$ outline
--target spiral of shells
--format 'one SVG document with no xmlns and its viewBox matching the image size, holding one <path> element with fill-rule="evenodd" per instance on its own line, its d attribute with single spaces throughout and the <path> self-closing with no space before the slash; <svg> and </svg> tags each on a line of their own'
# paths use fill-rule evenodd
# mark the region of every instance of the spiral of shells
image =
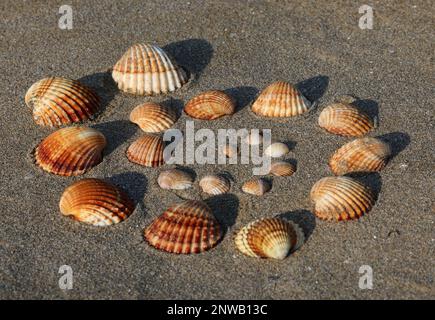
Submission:
<svg viewBox="0 0 435 320">
<path fill-rule="evenodd" d="M 191 99 L 185 106 L 184 111 L 190 116 L 197 119 L 206 120 L 214 120 L 226 115 L 232 115 L 235 111 L 235 104 L 232 98 L 224 92 L 216 90 L 212 90 L 200 94 Z"/>
<path fill-rule="evenodd" d="M 157 218 L 145 229 L 144 234 L 145 238 L 149 244 L 157 249 L 171 253 L 182 254 L 188 254 L 204 252 L 214 247 L 222 237 L 221 227 L 208 206 L 202 201 L 187 200 L 181 203 L 173 205 L 164 212 L 161 216 Z"/>
<path fill-rule="evenodd" d="M 127 50 L 127 51 L 113 67 L 112 76 L 114 80 L 118 85 L 119 89 L 125 92 L 140 95 L 156 95 L 164 93 L 172 92 L 180 88 L 187 82 L 188 78 L 186 72 L 173 61 L 164 50 L 155 45 L 147 44 L 135 44 Z"/>
<path fill-rule="evenodd" d="M 160 137 L 151 135 L 144 135 L 135 141 L 128 147 L 127 152 L 127 156 L 128 160 L 134 163 L 142 165 L 148 167 L 156 167 L 160 166 L 164 164 L 164 150 L 165 146 L 164 141 Z"/>
<path fill-rule="evenodd" d="M 177 120 L 177 116 L 175 110 L 151 102 L 147 102 L 134 108 L 130 114 L 130 121 L 136 124 L 145 132 L 152 133 L 156 133 L 161 132 L 170 128 Z"/>
<path fill-rule="evenodd" d="M 35 123 L 42 126 L 56 127 L 69 124 L 81 122 L 92 118 L 101 107 L 101 102 L 99 96 L 86 86 L 77 81 L 58 77 L 50 77 L 38 81 L 29 88 L 25 96 L 25 102 L 32 111 Z"/>
<path fill-rule="evenodd" d="M 189 188 L 192 186 L 194 179 L 191 174 L 179 169 L 170 169 L 161 172 L 157 180 L 159 185 L 162 189 L 171 190 L 184 190 Z"/>
<path fill-rule="evenodd" d="M 223 194 L 229 192 L 231 187 L 230 181 L 226 178 L 224 176 L 218 175 L 207 175 L 200 180 L 199 185 L 201 187 L 202 191 L 208 194 L 215 195 Z"/>
<path fill-rule="evenodd" d="M 61 197 L 59 205 L 61 213 L 65 216 L 68 216 L 78 221 L 96 226 L 106 226 L 118 223 L 128 218 L 130 214 L 134 211 L 134 204 L 122 190 L 115 186 L 109 183 L 99 179 L 84 179 L 74 183 L 65 189 Z"/>
<path fill-rule="evenodd" d="M 248 194 L 256 195 L 257 196 L 261 196 L 268 192 L 271 188 L 271 184 L 267 181 L 261 178 L 254 178 L 250 180 L 249 180 L 244 183 L 242 187 L 242 191 Z"/>
</svg>

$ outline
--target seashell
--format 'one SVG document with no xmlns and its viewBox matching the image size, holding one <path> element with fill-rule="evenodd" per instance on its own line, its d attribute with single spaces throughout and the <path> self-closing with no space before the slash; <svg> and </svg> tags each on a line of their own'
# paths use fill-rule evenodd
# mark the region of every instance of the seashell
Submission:
<svg viewBox="0 0 435 320">
<path fill-rule="evenodd" d="M 207 175 L 200 180 L 199 185 L 201 187 L 202 191 L 208 194 L 215 195 L 223 194 L 229 192 L 229 191 L 231 187 L 230 181 L 224 177 L 220 175 Z"/>
<path fill-rule="evenodd" d="M 265 180 L 261 178 L 255 178 L 250 180 L 249 180 L 243 184 L 242 189 L 243 192 L 254 195 L 261 196 L 263 195 L 271 189 L 271 187 L 270 183 Z"/>
<path fill-rule="evenodd" d="M 58 130 L 49 135 L 35 148 L 34 155 L 36 164 L 44 170 L 57 175 L 66 176 L 73 176 L 82 174 L 102 161 L 102 151 L 106 145 L 106 140 L 103 134 L 94 129 L 85 127 L 66 127 Z"/>
<path fill-rule="evenodd" d="M 139 164 L 148 167 L 155 167 L 160 166 L 164 164 L 164 159 L 163 154 L 165 146 L 164 141 L 159 137 L 151 135 L 144 135 L 135 141 L 128 147 L 127 152 L 127 157 L 131 162 Z"/>
<path fill-rule="evenodd" d="M 161 172 L 157 180 L 159 185 L 162 189 L 173 190 L 184 190 L 190 188 L 192 185 L 194 180 L 192 176 L 188 173 L 182 170 L 178 169 L 170 169 Z"/>
<path fill-rule="evenodd" d="M 97 226 L 106 226 L 118 223 L 128 218 L 130 214 L 134 211 L 134 204 L 122 190 L 115 186 L 109 183 L 99 179 L 83 179 L 72 184 L 66 188 L 61 197 L 59 206 L 61 213 L 65 216 L 69 216 L 78 221 Z"/>
<path fill-rule="evenodd" d="M 224 92 L 215 90 L 204 92 L 192 98 L 185 106 L 184 111 L 190 116 L 197 119 L 206 120 L 213 120 L 221 117 L 227 115 L 232 115 L 235 111 L 235 104 L 232 98 Z"/>
<path fill-rule="evenodd" d="M 258 115 L 268 117 L 292 117 L 306 112 L 310 108 L 311 104 L 295 87 L 288 83 L 283 81 L 278 81 L 271 84 L 262 91 L 252 106 L 252 111 Z"/>
<path fill-rule="evenodd" d="M 238 149 L 237 145 L 230 144 L 226 144 L 222 149 L 222 153 L 228 158 L 237 157 L 238 153 Z"/>
<path fill-rule="evenodd" d="M 208 206 L 203 201 L 188 200 L 181 203 L 173 205 L 164 212 L 161 216 L 156 219 L 145 229 L 144 234 L 145 238 L 149 244 L 157 249 L 172 253 L 181 254 L 187 254 L 204 252 L 215 246 L 222 237 L 221 227 Z"/>
<path fill-rule="evenodd" d="M 332 171 L 336 175 L 342 175 L 354 172 L 372 172 L 381 171 L 387 163 L 391 155 L 391 149 L 388 144 L 376 138 L 361 138 L 352 141 L 344 145 L 335 152 L 329 161 L 329 165 Z"/>
<path fill-rule="evenodd" d="M 130 114 L 130 121 L 136 124 L 145 132 L 155 133 L 163 131 L 168 129 L 177 121 L 177 116 L 175 111 L 167 107 L 161 106 L 157 104 L 151 102 L 147 102 L 134 108 Z"/>
<path fill-rule="evenodd" d="M 261 133 L 258 131 L 251 131 L 251 133 L 245 138 L 245 142 L 250 145 L 260 145 L 262 142 L 263 138 L 262 133 Z"/>
<path fill-rule="evenodd" d="M 280 161 L 272 163 L 269 173 L 272 174 L 276 176 L 290 176 L 294 174 L 296 170 L 296 168 L 293 164 L 283 161 Z"/>
<path fill-rule="evenodd" d="M 281 260 L 285 259 L 290 253 L 300 248 L 303 243 L 305 238 L 303 232 L 297 224 L 278 218 L 263 218 L 252 222 L 240 229 L 235 236 L 234 241 L 236 246 L 239 251 L 248 256 L 260 258 L 269 258 Z"/>
<path fill-rule="evenodd" d="M 343 220 L 357 219 L 370 210 L 375 202 L 374 194 L 368 187 L 356 180 L 349 177 L 341 176 L 339 177 L 325 177 L 315 183 L 311 190 L 310 197 L 314 204 L 314 212 L 319 219 L 328 220 L 334 220 L 338 221 Z"/>
<path fill-rule="evenodd" d="M 69 124 L 81 122 L 92 118 L 95 113 L 101 108 L 101 102 L 99 96 L 86 86 L 77 81 L 58 77 L 49 77 L 38 81 L 29 88 L 25 96 L 25 102 L 32 111 L 35 123 L 42 126 L 56 127 Z"/>
<path fill-rule="evenodd" d="M 350 104 L 346 103 L 335 103 L 326 107 L 320 114 L 318 122 L 320 127 L 331 133 L 344 136 L 363 136 L 374 128 L 374 124 L 372 120 L 369 116 Z"/>
<path fill-rule="evenodd" d="M 280 142 L 276 142 L 271 144 L 265 149 L 264 154 L 270 157 L 274 158 L 278 158 L 283 156 L 290 152 L 290 150 L 288 146 L 284 143 Z"/>
<path fill-rule="evenodd" d="M 127 51 L 113 67 L 112 76 L 117 84 L 119 89 L 126 92 L 138 95 L 153 95 L 172 92 L 181 87 L 187 82 L 188 78 L 186 72 L 171 59 L 166 52 L 157 46 L 149 44 L 135 44 L 127 50 Z"/>
</svg>

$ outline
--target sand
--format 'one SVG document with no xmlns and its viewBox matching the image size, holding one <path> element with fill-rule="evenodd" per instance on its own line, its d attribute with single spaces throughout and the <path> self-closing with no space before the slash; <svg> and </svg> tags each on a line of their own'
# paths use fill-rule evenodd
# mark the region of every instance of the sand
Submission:
<svg viewBox="0 0 435 320">
<path fill-rule="evenodd" d="M 349 1 L 329 2 L 241 1 L 98 1 L 73 1 L 73 30 L 58 29 L 60 1 L 1 1 L 1 83 L 0 116 L 2 181 L 0 188 L 0 299 L 273 299 L 353 299 L 434 298 L 434 216 L 433 137 L 434 133 L 433 28 L 434 11 L 430 1 L 421 1 L 411 4 L 392 1 L 372 1 L 375 16 L 373 31 L 358 28 L 359 4 Z M 141 167 L 127 161 L 124 150 L 142 132 L 128 121 L 129 111 L 143 101 L 161 102 L 179 108 L 191 97 L 206 89 L 221 89 L 234 96 L 239 106 L 236 115 L 211 122 L 195 122 L 195 128 L 272 128 L 274 139 L 288 142 L 292 149 L 287 158 L 297 160 L 297 173 L 289 178 L 274 178 L 272 192 L 260 198 L 242 194 L 239 186 L 253 174 L 249 165 L 189 165 L 199 178 L 209 172 L 229 171 L 235 181 L 230 194 L 207 200 L 227 231 L 222 242 L 213 250 L 200 255 L 178 256 L 157 251 L 143 242 L 143 229 L 168 206 L 181 200 L 170 191 L 161 191 L 155 181 L 160 170 Z M 358 221 L 337 223 L 319 221 L 312 215 L 309 194 L 311 186 L 322 177 L 331 175 L 326 162 L 333 151 L 350 139 L 325 133 L 317 125 L 317 117 L 323 107 L 341 95 L 358 96 L 360 107 L 379 118 L 379 127 L 368 136 L 381 136 L 393 145 L 394 157 L 383 172 L 363 178 L 379 195 L 373 210 Z M 97 121 L 86 124 L 102 131 L 109 140 L 103 162 L 81 177 L 65 178 L 45 173 L 33 165 L 30 154 L 35 145 L 53 130 L 36 126 L 24 102 L 24 95 L 32 83 L 46 76 L 60 76 L 78 79 L 93 87 L 104 97 L 107 108 Z M 107 71 L 132 43 L 151 42 L 162 46 L 196 76 L 187 87 L 170 95 L 152 98 L 132 96 L 118 92 Z M 61 216 L 58 207 L 59 196 L 69 184 L 84 177 L 105 178 L 124 188 L 139 205 L 127 221 L 108 228 L 98 228 L 84 225 Z M 302 248 L 284 261 L 264 261 L 243 256 L 234 250 L 231 234 L 253 218 L 285 214 L 303 226 L 308 239 Z M 284 120 L 260 119 L 250 112 L 249 104 L 263 87 L 278 79 L 296 83 L 309 99 L 317 101 L 317 108 L 302 116 Z M 73 271 L 73 290 L 61 290 L 58 284 L 61 265 L 70 265 Z M 373 290 L 361 290 L 358 285 L 361 265 L 369 265 L 373 270 Z M 174 127 L 183 129 L 188 118 L 184 113 Z"/>
</svg>

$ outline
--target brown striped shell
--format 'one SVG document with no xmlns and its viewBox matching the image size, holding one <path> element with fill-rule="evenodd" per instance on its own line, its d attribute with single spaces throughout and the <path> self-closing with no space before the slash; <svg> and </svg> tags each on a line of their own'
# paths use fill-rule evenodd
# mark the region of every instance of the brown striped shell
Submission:
<svg viewBox="0 0 435 320">
<path fill-rule="evenodd" d="M 236 234 L 234 240 L 236 248 L 244 254 L 251 257 L 276 259 L 281 260 L 285 259 L 290 253 L 300 248 L 303 243 L 305 238 L 303 232 L 298 225 L 292 222 L 278 218 L 263 218 L 252 222 L 240 229 Z"/>
<path fill-rule="evenodd" d="M 175 110 L 151 102 L 147 102 L 138 106 L 134 108 L 130 114 L 130 121 L 136 124 L 145 132 L 154 133 L 161 132 L 170 128 L 177 120 L 177 116 Z"/>
<path fill-rule="evenodd" d="M 226 178 L 220 175 L 207 175 L 200 180 L 199 185 L 201 187 L 202 191 L 208 194 L 215 195 L 223 194 L 229 192 L 231 187 L 230 181 Z"/>
<path fill-rule="evenodd" d="M 244 183 L 242 187 L 242 191 L 246 193 L 258 196 L 261 196 L 270 191 L 271 187 L 270 183 L 267 181 L 261 178 L 254 178 L 250 180 L 249 180 Z"/>
<path fill-rule="evenodd" d="M 29 88 L 25 96 L 25 102 L 32 111 L 35 123 L 42 126 L 56 127 L 84 121 L 92 118 L 98 112 L 101 107 L 101 102 L 99 96 L 86 86 L 77 81 L 58 77 L 50 77 L 38 81 Z"/>
<path fill-rule="evenodd" d="M 73 176 L 82 174 L 102 161 L 102 151 L 106 145 L 106 140 L 103 134 L 94 129 L 85 127 L 68 127 L 57 130 L 45 138 L 35 149 L 34 154 L 36 164 L 44 170 L 57 175 L 66 176 Z"/>
<path fill-rule="evenodd" d="M 370 189 L 360 182 L 352 178 L 344 176 L 338 177 L 325 177 L 315 183 L 311 190 L 310 196 L 314 206 L 314 212 L 317 217 L 324 220 L 332 220 L 339 221 L 344 220 L 357 219 L 370 210 L 374 204 L 375 200 L 374 194 Z"/>
<path fill-rule="evenodd" d="M 274 158 L 278 158 L 283 156 L 290 152 L 290 150 L 288 146 L 284 143 L 280 142 L 276 142 L 271 144 L 267 147 L 266 148 L 264 152 L 265 155 Z"/>
<path fill-rule="evenodd" d="M 144 135 L 139 138 L 130 145 L 127 150 L 127 157 L 129 161 L 148 167 L 156 167 L 160 166 L 164 164 L 164 156 L 163 154 L 165 146 L 164 141 L 160 137 L 151 135 Z"/>
<path fill-rule="evenodd" d="M 376 138 L 361 138 L 352 141 L 344 145 L 333 154 L 329 161 L 329 165 L 332 171 L 336 175 L 343 175 L 354 172 L 372 172 L 381 171 L 386 165 L 391 155 L 391 149 L 389 145 L 381 140 Z"/>
<path fill-rule="evenodd" d="M 184 111 L 190 116 L 197 119 L 206 120 L 213 120 L 221 117 L 227 115 L 232 115 L 235 111 L 235 104 L 232 98 L 224 92 L 215 90 L 204 92 L 192 98 L 185 106 Z"/>
<path fill-rule="evenodd" d="M 288 83 L 283 81 L 278 81 L 273 83 L 263 90 L 252 106 L 252 111 L 260 116 L 271 117 L 292 117 L 306 112 L 310 109 L 311 104 L 295 87 Z"/>
<path fill-rule="evenodd" d="M 159 185 L 162 189 L 171 190 L 184 190 L 190 188 L 193 184 L 194 179 L 191 174 L 179 169 L 168 169 L 170 170 L 165 170 L 160 173 L 157 181 Z"/>
<path fill-rule="evenodd" d="M 181 87 L 187 82 L 188 78 L 186 72 L 171 59 L 165 51 L 157 46 L 149 44 L 135 44 L 127 50 L 127 51 L 113 67 L 112 76 L 121 91 L 139 95 L 155 95 L 164 93 L 172 92 Z"/>
<path fill-rule="evenodd" d="M 181 254 L 187 254 L 204 252 L 215 246 L 222 237 L 221 227 L 208 206 L 202 201 L 187 200 L 178 204 L 173 205 L 169 208 L 159 217 L 154 220 L 144 231 L 144 235 L 146 240 L 149 244 L 157 249 L 172 253 Z"/>
<path fill-rule="evenodd" d="M 323 109 L 319 116 L 318 122 L 320 127 L 331 133 L 344 136 L 363 136 L 374 128 L 374 124 L 371 118 L 366 114 L 351 104 L 345 103 L 334 103 Z"/>
<path fill-rule="evenodd" d="M 126 193 L 117 187 L 109 183 L 99 179 L 84 179 L 76 182 L 66 188 L 61 197 L 59 206 L 61 212 L 64 216 L 68 216 L 78 221 L 96 226 L 106 226 L 118 223 L 128 218 L 130 214 L 134 211 L 134 205 Z"/>
<path fill-rule="evenodd" d="M 274 175 L 277 176 L 290 176 L 294 174 L 296 170 L 296 167 L 292 164 L 288 162 L 284 161 L 278 161 L 273 163 L 272 162 L 269 173 Z"/>
</svg>

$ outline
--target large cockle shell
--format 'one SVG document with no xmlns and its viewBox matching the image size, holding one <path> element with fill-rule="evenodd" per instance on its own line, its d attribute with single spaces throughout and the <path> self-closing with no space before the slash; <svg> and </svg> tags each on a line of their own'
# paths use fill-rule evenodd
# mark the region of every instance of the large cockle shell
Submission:
<svg viewBox="0 0 435 320">
<path fill-rule="evenodd" d="M 359 138 L 344 145 L 333 154 L 329 162 L 329 165 L 332 171 L 336 175 L 343 175 L 354 172 L 374 172 L 382 170 L 387 163 L 391 155 L 391 149 L 389 145 L 381 140 L 376 138 Z"/>
<path fill-rule="evenodd" d="M 130 121 L 136 124 L 145 132 L 154 133 L 161 132 L 170 128 L 177 120 L 177 116 L 175 110 L 151 102 L 147 102 L 134 108 L 130 114 Z"/>
<path fill-rule="evenodd" d="M 161 172 L 157 180 L 159 185 L 162 189 L 173 190 L 184 190 L 189 188 L 192 186 L 194 179 L 191 174 L 179 169 L 170 169 Z"/>
<path fill-rule="evenodd" d="M 268 192 L 271 188 L 271 184 L 267 181 L 261 178 L 255 178 L 250 180 L 249 180 L 243 184 L 242 189 L 243 192 L 254 195 L 259 196 L 261 196 Z"/>
<path fill-rule="evenodd" d="M 234 239 L 237 249 L 244 254 L 248 256 L 260 258 L 269 258 L 281 260 L 285 259 L 290 253 L 300 248 L 300 247 L 304 242 L 304 235 L 299 226 L 292 222 L 277 218 L 265 218 L 263 219 L 255 220 L 242 228 L 238 231 Z"/>
<path fill-rule="evenodd" d="M 51 77 L 40 80 L 32 85 L 28 90 L 25 96 L 25 101 L 28 107 L 32 109 L 34 121 L 39 125 L 45 126 L 56 127 L 69 124 L 81 122 L 92 118 L 97 111 L 101 108 L 101 102 L 99 97 L 91 89 L 77 81 L 58 77 Z"/>
<path fill-rule="evenodd" d="M 279 81 L 273 83 L 263 90 L 252 106 L 252 111 L 258 115 L 268 117 L 292 117 L 303 113 L 309 110 L 311 104 L 295 87 L 288 83 L 283 81 Z"/>
<path fill-rule="evenodd" d="M 276 142 L 271 144 L 265 149 L 264 153 L 265 155 L 274 158 L 278 158 L 283 156 L 290 152 L 290 150 L 288 146 L 284 143 L 280 142 Z"/>
<path fill-rule="evenodd" d="M 155 45 L 145 44 L 136 44 L 131 47 L 126 52 L 115 65 L 112 72 L 112 77 L 118 85 L 119 89 L 126 92 L 138 95 L 153 95 L 172 92 L 181 87 L 187 82 L 188 78 L 186 72 L 173 61 L 164 50 Z"/>
<path fill-rule="evenodd" d="M 221 117 L 227 115 L 232 115 L 235 111 L 235 104 L 232 98 L 224 92 L 216 90 L 204 92 L 192 98 L 185 106 L 184 111 L 190 116 L 197 119 L 206 120 L 213 120 Z"/>
<path fill-rule="evenodd" d="M 231 185 L 229 180 L 223 176 L 219 175 L 207 175 L 200 180 L 199 185 L 201 187 L 202 191 L 208 194 L 215 195 L 223 194 L 229 192 Z"/>
<path fill-rule="evenodd" d="M 288 162 L 284 161 L 278 161 L 273 163 L 272 162 L 269 173 L 274 175 L 277 176 L 290 176 L 294 174 L 296 170 L 296 167 L 292 164 Z"/>
<path fill-rule="evenodd" d="M 314 212 L 317 217 L 324 220 L 334 220 L 339 221 L 344 220 L 357 219 L 370 210 L 375 202 L 375 198 L 373 193 L 370 189 L 360 182 L 350 177 L 341 176 L 339 177 L 325 177 L 315 183 L 311 190 L 310 196 L 314 206 Z"/>
<path fill-rule="evenodd" d="M 145 238 L 149 244 L 158 249 L 171 253 L 184 254 L 199 253 L 210 249 L 216 245 L 222 236 L 221 227 L 209 208 L 204 202 L 200 201 L 188 200 L 170 207 L 159 217 L 152 222 L 144 231 Z"/>
<path fill-rule="evenodd" d="M 63 176 L 73 176 L 82 174 L 102 161 L 102 151 L 106 145 L 106 140 L 103 134 L 94 129 L 85 127 L 68 127 L 57 130 L 45 138 L 36 148 L 34 152 L 35 160 L 36 164 L 44 170 L 51 173 Z"/>
<path fill-rule="evenodd" d="M 351 104 L 345 103 L 334 103 L 322 110 L 318 120 L 319 126 L 331 133 L 344 136 L 363 136 L 374 128 L 374 124 L 371 118 L 366 114 Z"/>
<path fill-rule="evenodd" d="M 164 164 L 164 154 L 163 154 L 165 146 L 164 141 L 160 137 L 151 135 L 144 135 L 132 143 L 127 150 L 127 157 L 131 162 L 139 164 L 144 166 L 151 167 L 155 167 L 160 166 Z"/>
<path fill-rule="evenodd" d="M 134 204 L 122 190 L 115 186 L 109 183 L 99 179 L 84 179 L 74 183 L 66 188 L 60 199 L 60 210 L 63 215 L 69 216 L 78 221 L 97 226 L 106 226 L 118 223 L 126 219 L 134 210 Z"/>
</svg>

